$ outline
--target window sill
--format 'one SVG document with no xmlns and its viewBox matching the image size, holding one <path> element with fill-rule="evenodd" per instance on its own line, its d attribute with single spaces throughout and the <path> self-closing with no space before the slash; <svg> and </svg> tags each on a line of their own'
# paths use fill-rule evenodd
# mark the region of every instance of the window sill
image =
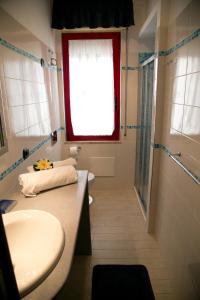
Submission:
<svg viewBox="0 0 200 300">
<path fill-rule="evenodd" d="M 120 141 L 64 141 L 64 144 L 122 144 L 122 142 Z"/>
</svg>

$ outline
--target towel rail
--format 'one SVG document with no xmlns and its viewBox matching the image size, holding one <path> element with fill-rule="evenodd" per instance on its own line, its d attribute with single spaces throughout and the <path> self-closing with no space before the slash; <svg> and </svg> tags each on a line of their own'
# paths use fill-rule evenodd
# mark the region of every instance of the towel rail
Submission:
<svg viewBox="0 0 200 300">
<path fill-rule="evenodd" d="M 174 161 L 183 169 L 185 173 L 191 177 L 196 184 L 200 185 L 200 177 L 199 179 L 197 175 L 196 175 L 190 170 L 181 162 L 180 163 L 179 159 L 176 158 L 177 154 L 169 154 L 169 157 L 171 157 L 173 161 Z M 178 156 L 180 156 L 179 154 Z"/>
</svg>

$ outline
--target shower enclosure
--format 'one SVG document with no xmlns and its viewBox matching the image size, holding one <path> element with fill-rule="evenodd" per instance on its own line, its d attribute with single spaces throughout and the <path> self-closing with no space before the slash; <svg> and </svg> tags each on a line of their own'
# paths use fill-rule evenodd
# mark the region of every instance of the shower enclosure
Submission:
<svg viewBox="0 0 200 300">
<path fill-rule="evenodd" d="M 140 71 L 139 86 L 138 109 L 138 122 L 139 128 L 137 132 L 136 143 L 136 159 L 135 182 L 135 186 L 142 205 L 145 213 L 147 213 L 148 203 L 149 199 L 150 183 L 150 160 L 151 140 L 152 106 L 153 90 L 154 60 L 154 56 L 144 62 L 141 66 Z"/>
</svg>

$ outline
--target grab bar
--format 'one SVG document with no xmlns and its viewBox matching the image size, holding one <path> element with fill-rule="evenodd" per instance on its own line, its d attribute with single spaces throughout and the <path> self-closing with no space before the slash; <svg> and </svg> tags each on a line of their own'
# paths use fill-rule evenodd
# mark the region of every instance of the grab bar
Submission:
<svg viewBox="0 0 200 300">
<path fill-rule="evenodd" d="M 169 154 L 171 153 L 167 154 L 170 156 L 168 157 L 171 157 L 173 161 L 174 161 L 183 169 L 185 173 L 191 177 L 196 184 L 200 185 L 200 177 L 199 179 L 197 175 L 196 175 L 190 170 L 181 162 L 180 163 L 179 159 L 176 158 L 176 156 L 180 156 L 180 153 L 174 154 Z"/>
</svg>

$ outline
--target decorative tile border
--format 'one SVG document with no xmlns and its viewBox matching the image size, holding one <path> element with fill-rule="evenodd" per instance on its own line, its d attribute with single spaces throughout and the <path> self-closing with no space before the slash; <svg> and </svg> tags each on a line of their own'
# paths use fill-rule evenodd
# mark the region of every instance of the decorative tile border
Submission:
<svg viewBox="0 0 200 300">
<path fill-rule="evenodd" d="M 129 129 L 141 129 L 142 127 L 142 125 L 127 125 L 126 128 Z M 122 125 L 120 127 L 121 129 L 125 129 L 123 128 L 126 126 Z"/>
<path fill-rule="evenodd" d="M 172 152 L 165 146 L 161 144 L 161 149 L 168 155 L 172 155 Z"/>
<path fill-rule="evenodd" d="M 200 36 L 200 28 L 199 28 L 193 32 L 188 36 L 178 43 L 173 47 L 166 50 L 163 50 L 159 51 L 159 56 L 166 56 L 174 52 L 178 49 L 185 45 L 197 37 Z M 2 38 L 0 38 L 0 45 L 1 45 L 11 50 L 40 64 L 41 64 L 41 58 L 39 58 L 33 54 L 26 51 L 13 45 L 7 41 Z M 141 64 L 154 54 L 156 53 L 152 52 L 141 52 L 143 53 L 139 53 L 139 63 Z M 46 62 L 44 62 L 44 67 L 48 68 L 48 69 L 60 72 L 62 71 L 62 68 L 56 66 L 52 66 L 52 65 Z M 141 68 L 138 66 L 133 67 L 131 66 L 127 66 L 129 67 L 122 66 L 122 70 L 126 70 L 127 69 L 129 71 L 138 70 Z"/>
<path fill-rule="evenodd" d="M 159 51 L 158 55 L 162 57 L 165 56 L 169 55 L 174 52 L 178 49 L 184 46 L 190 42 L 194 39 L 200 36 L 200 28 L 199 28 L 193 32 L 188 36 L 176 44 L 175 46 L 170 48 L 166 50 L 163 50 Z M 139 53 L 139 63 L 141 64 L 145 61 L 151 56 L 156 53 L 152 52 L 145 52 L 143 53 Z"/>
<path fill-rule="evenodd" d="M 138 70 L 141 68 L 138 66 L 134 67 L 130 66 L 126 67 L 127 66 L 122 66 L 121 68 L 122 70 L 126 70 L 131 71 Z"/>
<path fill-rule="evenodd" d="M 1 181 L 8 175 L 12 172 L 20 165 L 24 162 L 23 156 L 16 161 L 9 167 L 1 173 L 0 174 L 0 181 Z M 51 139 L 51 134 L 49 134 L 47 138 L 42 141 L 31 149 L 29 149 L 29 156 L 33 154 L 38 150 Z M 141 129 L 142 127 L 142 125 L 133 125 L 129 124 L 131 125 L 127 125 L 127 129 Z M 61 127 L 57 129 L 57 132 L 64 131 L 65 129 L 65 127 Z M 121 125 L 121 129 L 125 128 L 123 127 L 125 126 Z"/>
<path fill-rule="evenodd" d="M 55 66 L 48 64 L 46 67 L 51 70 L 53 70 L 59 72 L 63 71 L 64 70 L 60 67 Z"/>
<path fill-rule="evenodd" d="M 152 148 L 155 149 L 160 149 L 164 151 L 167 155 L 173 155 L 173 153 L 165 146 L 161 144 L 151 143 Z"/>
<path fill-rule="evenodd" d="M 1 38 L 0 39 L 0 45 L 1 45 L 11 50 L 12 50 L 17 53 L 31 59 L 32 60 L 38 63 L 40 63 L 40 58 L 39 58 L 34 55 L 30 53 L 28 53 L 28 52 L 13 45 L 5 40 Z"/>
<path fill-rule="evenodd" d="M 142 128 L 142 125 L 127 125 L 127 129 L 138 129 Z"/>
<path fill-rule="evenodd" d="M 32 60 L 33 61 L 38 63 L 41 64 L 41 58 L 39 58 L 33 54 L 26 51 L 22 49 L 17 47 L 5 40 L 1 38 L 0 39 L 0 45 L 1 45 L 19 54 Z M 43 67 L 45 67 L 49 69 L 50 70 L 58 71 L 59 73 L 63 69 L 56 66 L 52 66 L 52 65 L 44 61 L 44 63 Z"/>
<path fill-rule="evenodd" d="M 172 154 L 172 152 L 167 148 L 163 145 L 158 143 L 155 143 L 151 142 L 151 145 L 153 149 L 159 149 L 164 150 L 165 153 L 169 155 L 170 154 Z"/>
<path fill-rule="evenodd" d="M 9 167 L 1 173 L 0 174 L 0 181 L 1 181 L 8 175 L 12 172 L 20 165 L 24 162 L 24 160 L 22 156 L 21 158 L 20 158 L 16 161 Z M 38 150 L 45 144 L 50 140 L 51 140 L 51 134 L 49 134 L 47 138 L 42 141 L 31 149 L 29 151 L 29 156 L 33 154 Z M 57 132 L 63 131 L 65 128 L 63 127 L 61 127 L 57 129 Z"/>
<path fill-rule="evenodd" d="M 164 151 L 164 153 L 168 155 L 189 177 L 191 177 L 196 184 L 200 185 L 200 177 L 194 173 L 194 172 L 178 159 L 179 155 L 178 155 L 179 153 L 174 154 L 165 146 L 161 144 L 157 144 L 151 143 L 151 145 L 153 148 L 154 149 L 160 149 Z"/>
<path fill-rule="evenodd" d="M 166 56 L 174 52 L 178 49 L 192 41 L 194 39 L 200 36 L 200 28 L 193 32 L 188 36 L 178 43 L 177 42 L 176 46 L 166 50 L 159 51 L 159 56 Z M 30 53 L 13 45 L 5 40 L 1 38 L 0 39 L 0 45 L 1 45 L 11 50 L 32 60 L 36 62 L 41 64 L 41 59 Z M 0 174 L 0 181 L 1 181 L 21 164 L 24 162 L 24 158 L 20 158 L 14 163 L 4 171 Z M 51 135 L 49 135 L 48 138 L 42 141 L 29 151 L 29 156 L 33 154 L 34 153 L 46 143 L 51 139 Z M 139 53 L 139 60 L 140 64 L 144 62 L 147 59 L 155 53 L 152 52 L 147 52 L 143 53 Z M 151 146 L 155 149 L 160 149 L 164 150 L 167 155 L 172 154 L 169 149 L 167 149 L 164 145 L 151 143 Z M 56 66 L 53 66 L 45 62 L 44 67 L 49 68 L 47 69 L 58 71 L 59 73 L 63 69 Z M 122 70 L 138 70 L 141 68 L 139 67 L 135 67 L 127 66 L 129 67 L 122 66 Z M 127 125 L 127 129 L 140 129 L 143 127 L 140 125 Z M 60 128 L 56 130 L 59 131 L 64 130 L 64 127 L 60 127 Z M 125 126 L 121 125 L 121 129 L 125 128 L 123 127 Z"/>
<path fill-rule="evenodd" d="M 151 145 L 153 149 L 158 149 L 162 148 L 162 145 L 160 144 L 158 144 L 151 142 Z"/>
<path fill-rule="evenodd" d="M 141 52 L 143 53 L 139 53 L 139 63 L 141 64 L 153 55 L 156 53 L 152 52 Z"/>
<path fill-rule="evenodd" d="M 181 41 L 176 44 L 175 46 L 164 51 L 159 51 L 159 56 L 166 56 L 174 52 L 178 49 L 184 46 L 199 36 L 200 36 L 200 28 L 199 28 L 193 32 L 188 36 Z"/>
</svg>

